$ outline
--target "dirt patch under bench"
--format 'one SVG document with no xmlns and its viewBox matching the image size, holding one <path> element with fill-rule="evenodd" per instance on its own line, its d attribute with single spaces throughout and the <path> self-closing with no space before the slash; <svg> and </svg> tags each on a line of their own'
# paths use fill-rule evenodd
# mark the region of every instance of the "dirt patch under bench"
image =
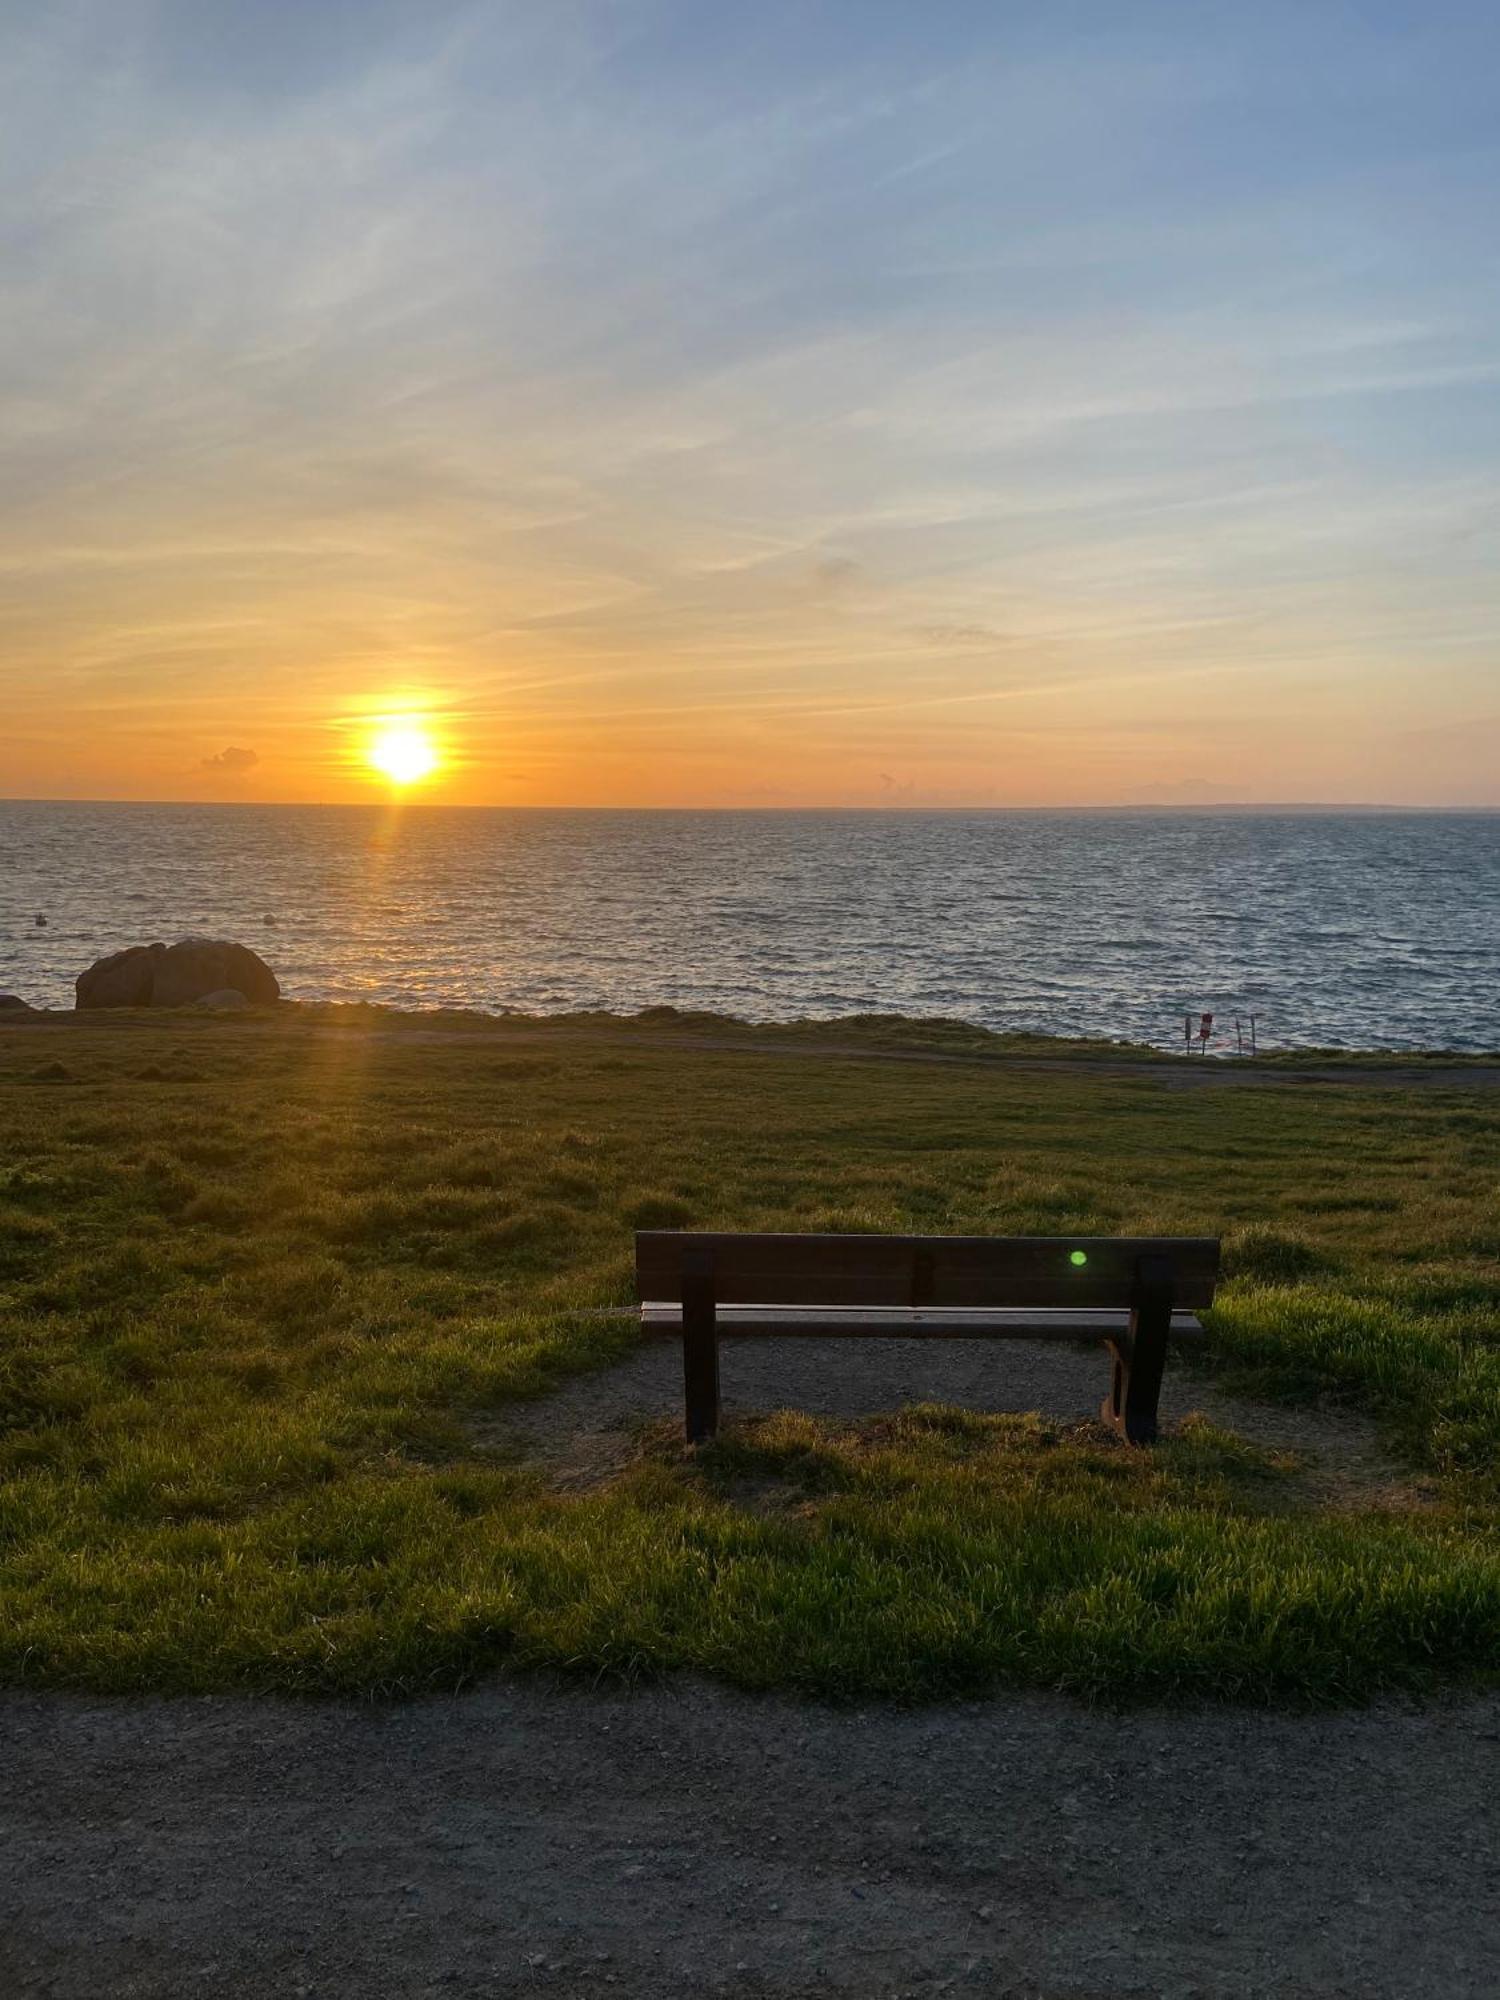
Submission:
<svg viewBox="0 0 1500 2000">
<path fill-rule="evenodd" d="M 721 1377 L 725 1420 L 752 1418 L 786 1407 L 827 1418 L 855 1418 L 928 1401 L 984 1412 L 1033 1412 L 1068 1425 L 1096 1416 L 1110 1376 L 1103 1348 L 1053 1343 L 881 1340 L 722 1340 Z M 672 1339 L 645 1342 L 614 1367 L 574 1379 L 552 1394 L 469 1421 L 469 1435 L 482 1447 L 541 1460 L 555 1485 L 564 1490 L 605 1482 L 630 1463 L 641 1426 L 681 1421 L 681 1346 Z M 1275 1406 L 1226 1395 L 1211 1384 L 1170 1366 L 1162 1390 L 1161 1415 L 1167 1430 L 1195 1412 L 1263 1449 L 1296 1456 L 1303 1496 L 1316 1504 L 1410 1510 L 1432 1504 L 1433 1488 L 1389 1456 L 1374 1425 L 1352 1413 Z"/>
</svg>

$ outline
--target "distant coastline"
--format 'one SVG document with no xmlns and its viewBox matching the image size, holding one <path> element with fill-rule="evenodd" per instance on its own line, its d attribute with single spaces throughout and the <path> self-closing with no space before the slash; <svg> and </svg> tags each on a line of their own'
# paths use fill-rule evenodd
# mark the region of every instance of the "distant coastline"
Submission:
<svg viewBox="0 0 1500 2000">
<path fill-rule="evenodd" d="M 640 805 L 579 803 L 478 803 L 414 797 L 399 802 L 400 814 L 436 812 L 538 814 L 594 814 L 751 815 L 778 816 L 852 814 L 879 816 L 965 815 L 1213 817 L 1483 817 L 1500 815 L 1500 804 L 1472 804 L 1290 801 L 1172 802 L 1137 800 L 1084 804 L 951 803 L 876 801 L 859 804 L 797 804 L 781 803 Z M 375 796 L 344 800 L 288 800 L 187 797 L 151 799 L 0 794 L 0 805 L 157 810 L 181 807 L 206 810 L 265 811 L 392 811 L 391 801 Z"/>
</svg>

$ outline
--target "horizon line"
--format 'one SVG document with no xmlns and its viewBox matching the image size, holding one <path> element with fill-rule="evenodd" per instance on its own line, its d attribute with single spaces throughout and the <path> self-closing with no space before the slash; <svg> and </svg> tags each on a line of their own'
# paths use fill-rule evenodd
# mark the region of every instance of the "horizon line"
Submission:
<svg viewBox="0 0 1500 2000">
<path fill-rule="evenodd" d="M 522 803 L 468 803 L 416 797 L 331 800 L 274 800 L 175 798 L 61 797 L 53 795 L 0 794 L 0 804 L 95 807 L 227 809 L 263 811 L 419 810 L 457 812 L 558 813 L 562 812 L 722 814 L 737 813 L 1143 813 L 1163 815 L 1251 814 L 1472 815 L 1500 814 L 1500 803 L 1404 803 L 1379 801 L 1271 800 L 1177 801 L 1131 800 L 1009 804 L 992 801 L 936 803 L 899 802 L 712 805 L 653 805 L 574 802 Z"/>
</svg>

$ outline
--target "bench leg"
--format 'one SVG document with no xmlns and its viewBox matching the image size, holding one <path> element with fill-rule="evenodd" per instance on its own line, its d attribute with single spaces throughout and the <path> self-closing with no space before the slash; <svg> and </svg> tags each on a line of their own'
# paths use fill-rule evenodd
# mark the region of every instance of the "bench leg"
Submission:
<svg viewBox="0 0 1500 2000">
<path fill-rule="evenodd" d="M 1162 1259 L 1143 1260 L 1129 1330 L 1123 1339 L 1107 1341 L 1113 1360 L 1111 1389 L 1101 1407 L 1101 1418 L 1129 1443 L 1146 1446 L 1157 1440 L 1160 1389 L 1164 1371 L 1174 1296 L 1172 1272 Z"/>
<path fill-rule="evenodd" d="M 715 1289 L 711 1267 L 705 1263 L 701 1268 L 685 1267 L 683 1278 L 682 1323 L 685 1404 L 685 1435 L 689 1445 L 700 1445 L 716 1437 L 720 1415 L 720 1391 Z"/>
</svg>

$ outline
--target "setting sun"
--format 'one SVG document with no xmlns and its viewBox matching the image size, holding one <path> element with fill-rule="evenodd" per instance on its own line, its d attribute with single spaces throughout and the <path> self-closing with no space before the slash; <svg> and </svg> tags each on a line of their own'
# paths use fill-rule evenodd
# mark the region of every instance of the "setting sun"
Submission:
<svg viewBox="0 0 1500 2000">
<path fill-rule="evenodd" d="M 367 752 L 367 760 L 370 766 L 398 786 L 413 784 L 429 776 L 437 769 L 440 759 L 430 732 L 418 721 L 402 720 L 382 724 L 371 739 Z"/>
</svg>

